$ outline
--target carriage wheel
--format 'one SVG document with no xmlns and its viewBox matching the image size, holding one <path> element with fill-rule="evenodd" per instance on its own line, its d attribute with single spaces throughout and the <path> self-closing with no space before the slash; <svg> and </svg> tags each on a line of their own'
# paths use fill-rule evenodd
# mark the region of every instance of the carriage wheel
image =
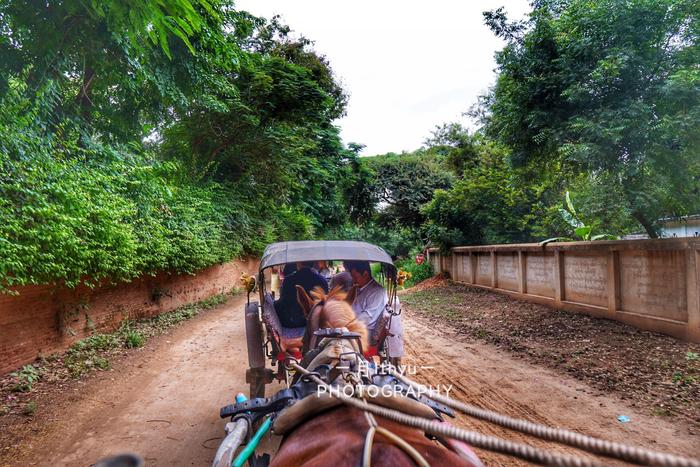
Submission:
<svg viewBox="0 0 700 467">
<path fill-rule="evenodd" d="M 245 306 L 245 321 L 247 348 L 249 365 L 252 368 L 260 368 L 265 366 L 265 356 L 263 344 L 263 331 L 258 314 L 258 302 L 251 302 Z"/>
<path fill-rule="evenodd" d="M 250 386 L 250 398 L 264 397 L 265 389 L 265 379 L 262 375 L 265 367 L 265 355 L 263 343 L 263 331 L 258 312 L 258 302 L 249 302 L 245 308 L 245 323 L 248 358 L 250 369 L 248 370 Z"/>
</svg>

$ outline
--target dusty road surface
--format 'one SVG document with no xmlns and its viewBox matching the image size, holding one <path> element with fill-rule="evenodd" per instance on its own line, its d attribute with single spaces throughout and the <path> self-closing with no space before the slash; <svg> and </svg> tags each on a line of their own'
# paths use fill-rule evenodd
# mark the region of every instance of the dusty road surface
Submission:
<svg viewBox="0 0 700 467">
<path fill-rule="evenodd" d="M 138 453 L 146 459 L 148 465 L 210 465 L 222 436 L 224 423 L 218 416 L 220 407 L 231 402 L 238 391 L 248 394 L 248 385 L 244 382 L 247 359 L 243 321 L 244 296 L 237 296 L 215 309 L 204 312 L 166 334 L 155 339 L 122 361 L 115 362 L 113 371 L 98 373 L 75 387 L 57 401 L 58 406 L 53 409 L 39 402 L 41 411 L 34 417 L 38 432 L 25 437 L 19 456 L 9 465 L 90 465 L 102 457 L 125 451 Z"/>
<path fill-rule="evenodd" d="M 185 323 L 114 364 L 113 371 L 99 372 L 82 382 L 70 385 L 51 399 L 52 405 L 40 400 L 37 415 L 25 423 L 17 446 L 11 447 L 12 456 L 0 461 L 0 465 L 90 465 L 100 458 L 121 451 L 139 452 L 147 461 L 147 465 L 209 465 L 222 435 L 223 422 L 218 417 L 219 407 L 230 402 L 236 392 L 248 392 L 243 376 L 247 365 L 242 307 L 244 298 L 240 296 Z M 649 416 L 568 377 L 517 359 L 511 355 L 484 344 L 474 344 L 457 335 L 439 335 L 435 327 L 419 318 L 405 316 L 407 351 L 407 363 L 423 367 L 415 378 L 433 384 L 453 384 L 452 394 L 465 401 L 534 421 L 574 429 L 585 433 L 688 455 L 700 456 L 700 436 L 690 433 L 685 425 L 674 425 L 658 417 Z M 460 417 L 457 423 L 466 427 L 520 441 L 526 438 L 505 430 Z M 512 459 L 480 451 L 487 465 L 514 465 Z M 615 418 L 621 414 L 628 415 L 633 421 L 622 425 Z M 559 452 L 574 451 L 554 445 Z M 275 443 L 268 441 L 266 445 L 270 450 Z M 544 444 L 527 440 L 538 447 Z"/>
<path fill-rule="evenodd" d="M 566 375 L 523 361 L 490 345 L 476 343 L 451 330 L 443 330 L 423 318 L 413 317 L 405 320 L 407 352 L 407 370 L 417 372 L 412 378 L 433 386 L 452 387 L 450 395 L 464 402 L 511 416 L 551 426 L 571 429 L 584 434 L 657 450 L 694 457 L 700 457 L 700 433 L 694 432 L 692 427 L 682 422 L 671 423 L 663 418 L 647 415 L 642 408 L 633 407 L 621 400 L 604 394 Z M 540 447 L 551 447 L 560 453 L 577 454 L 578 450 L 537 440 L 500 427 L 459 415 L 456 424 L 468 429 Z M 486 465 L 528 465 L 512 458 L 476 449 Z M 620 415 L 626 415 L 632 420 L 628 423 L 621 423 L 616 419 Z"/>
</svg>

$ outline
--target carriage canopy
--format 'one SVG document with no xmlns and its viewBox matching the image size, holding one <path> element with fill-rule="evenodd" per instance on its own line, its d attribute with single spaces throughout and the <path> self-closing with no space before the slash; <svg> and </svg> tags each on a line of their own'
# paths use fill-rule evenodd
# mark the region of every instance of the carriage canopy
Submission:
<svg viewBox="0 0 700 467">
<path fill-rule="evenodd" d="M 274 243 L 267 246 L 261 259 L 260 271 L 269 267 L 298 262 L 309 261 L 336 260 L 342 261 L 347 260 L 365 261 L 385 264 L 393 270 L 394 266 L 390 256 L 380 247 L 362 241 L 336 241 L 324 240 L 322 241 L 295 241 Z"/>
</svg>

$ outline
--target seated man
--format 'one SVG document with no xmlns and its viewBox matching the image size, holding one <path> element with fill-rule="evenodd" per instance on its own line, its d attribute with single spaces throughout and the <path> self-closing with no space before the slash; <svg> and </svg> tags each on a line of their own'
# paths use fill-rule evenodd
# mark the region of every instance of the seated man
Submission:
<svg viewBox="0 0 700 467">
<path fill-rule="evenodd" d="M 291 275 L 285 277 L 280 294 L 280 299 L 275 302 L 275 307 L 281 326 L 287 328 L 297 328 L 306 326 L 306 319 L 302 310 L 297 301 L 297 293 L 296 286 L 299 285 L 308 293 L 316 287 L 321 287 L 327 294 L 328 290 L 328 282 L 314 270 L 312 268 L 314 262 L 304 262 L 302 263 L 297 263 L 296 272 Z"/>
<path fill-rule="evenodd" d="M 345 261 L 344 266 L 346 271 L 350 273 L 354 283 L 357 287 L 356 295 L 352 305 L 357 317 L 365 323 L 371 336 L 381 330 L 375 329 L 378 323 L 382 322 L 382 316 L 386 309 L 388 301 L 387 293 L 383 286 L 372 278 L 370 266 L 367 261 Z M 391 318 L 389 333 L 385 341 L 387 355 L 392 364 L 399 367 L 403 351 L 403 329 L 400 315 L 396 315 Z M 398 298 L 394 306 L 398 308 Z"/>
</svg>

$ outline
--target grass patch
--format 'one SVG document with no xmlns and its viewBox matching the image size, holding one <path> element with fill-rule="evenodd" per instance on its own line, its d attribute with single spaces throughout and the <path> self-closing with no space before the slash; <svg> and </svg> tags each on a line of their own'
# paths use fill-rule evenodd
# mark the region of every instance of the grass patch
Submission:
<svg viewBox="0 0 700 467">
<path fill-rule="evenodd" d="M 200 311 L 197 305 L 186 305 L 171 312 L 160 315 L 151 319 L 149 323 L 157 333 L 161 333 L 169 328 L 178 324 L 197 315 Z"/>
<path fill-rule="evenodd" d="M 137 322 L 128 320 L 123 322 L 116 332 L 108 334 L 95 334 L 77 342 L 65 353 L 64 364 L 72 377 L 76 378 L 84 375 L 95 369 L 106 370 L 111 368 L 110 356 L 119 350 L 138 348 L 144 346 L 149 337 L 163 333 L 170 328 L 197 315 L 201 311 L 210 309 L 226 301 L 230 294 L 220 294 L 193 304 L 186 305 L 170 312 Z"/>
<path fill-rule="evenodd" d="M 76 342 L 66 353 L 63 362 L 65 367 L 69 372 L 72 377 L 76 378 L 88 373 L 94 369 L 107 370 L 111 368 L 111 364 L 109 360 L 105 355 L 109 352 L 122 346 L 122 341 L 120 337 L 121 329 L 115 333 L 109 334 L 96 334 L 88 337 Z"/>
<path fill-rule="evenodd" d="M 64 365 L 72 377 L 77 378 L 86 374 L 94 369 L 107 370 L 111 368 L 111 363 L 108 358 L 100 353 L 112 350 L 107 348 L 97 349 L 91 347 L 77 348 L 75 346 L 68 350 L 63 361 Z"/>
<path fill-rule="evenodd" d="M 25 404 L 22 410 L 23 415 L 32 416 L 36 413 L 38 406 L 36 402 L 34 401 L 29 401 L 29 402 Z"/>
<path fill-rule="evenodd" d="M 409 292 L 401 296 L 400 300 L 404 304 L 415 309 L 419 309 L 426 314 L 441 318 L 452 320 L 462 319 L 467 311 L 463 298 L 460 294 L 456 293 L 450 288 L 440 288 L 438 293 L 435 289 L 430 289 L 413 292 Z"/>
<path fill-rule="evenodd" d="M 130 321 L 126 321 L 122 323 L 122 324 L 118 332 L 123 346 L 126 348 L 136 348 L 141 347 L 145 344 L 147 337 L 143 332 L 139 330 L 134 328 L 134 324 Z"/>
<path fill-rule="evenodd" d="M 215 295 L 211 297 L 201 301 L 197 304 L 198 308 L 205 310 L 213 308 L 223 303 L 227 300 L 228 296 L 225 294 L 218 294 L 220 295 Z"/>
</svg>

